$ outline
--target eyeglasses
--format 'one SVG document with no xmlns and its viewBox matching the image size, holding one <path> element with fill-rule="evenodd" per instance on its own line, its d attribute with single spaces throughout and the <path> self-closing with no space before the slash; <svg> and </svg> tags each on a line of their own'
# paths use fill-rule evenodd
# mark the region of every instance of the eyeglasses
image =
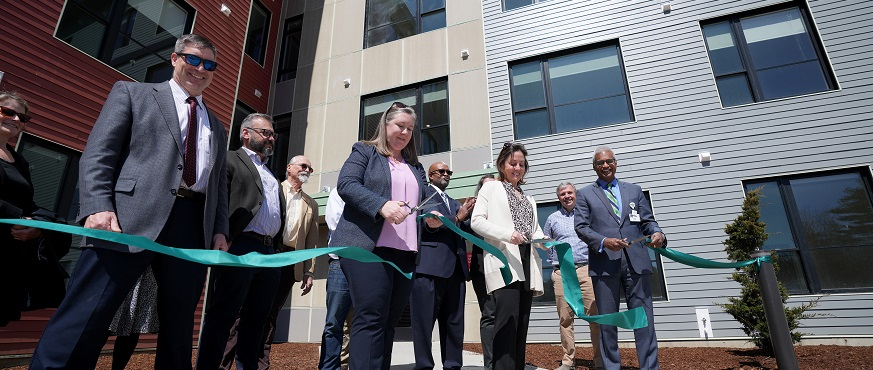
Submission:
<svg viewBox="0 0 873 370">
<path fill-rule="evenodd" d="M 4 106 L 0 108 L 0 112 L 4 116 L 11 118 L 15 116 L 17 116 L 20 122 L 25 123 L 26 123 L 32 118 L 28 115 L 23 113 L 19 113 L 12 109 Z"/>
<path fill-rule="evenodd" d="M 202 58 L 198 56 L 192 54 L 180 53 L 175 53 L 184 59 L 186 63 L 194 67 L 198 67 L 202 62 L 205 70 L 210 71 L 215 71 L 217 67 L 217 62 L 212 60 Z"/>
<path fill-rule="evenodd" d="M 386 110 L 383 116 L 385 116 L 386 117 L 386 121 L 387 123 L 387 114 L 391 112 L 392 109 L 401 109 L 408 108 L 408 106 L 407 105 L 403 103 L 398 101 L 399 102 L 393 102 Z"/>
<path fill-rule="evenodd" d="M 261 135 L 266 138 L 270 138 L 274 136 L 274 132 L 272 130 L 261 128 L 255 128 L 247 127 L 244 129 L 246 129 L 257 132 Z"/>
<path fill-rule="evenodd" d="M 453 175 L 453 171 L 445 169 L 436 169 L 438 170 L 431 171 L 430 174 L 438 173 L 441 175 L 446 175 L 451 176 Z"/>
<path fill-rule="evenodd" d="M 601 166 L 604 164 L 612 165 L 616 163 L 617 161 L 614 159 L 608 159 L 604 160 L 598 160 L 594 162 L 595 166 Z"/>
<path fill-rule="evenodd" d="M 303 163 L 292 163 L 292 165 L 296 165 L 301 167 L 302 170 L 307 171 L 311 173 L 314 172 L 314 167 L 313 167 L 310 165 Z"/>
</svg>

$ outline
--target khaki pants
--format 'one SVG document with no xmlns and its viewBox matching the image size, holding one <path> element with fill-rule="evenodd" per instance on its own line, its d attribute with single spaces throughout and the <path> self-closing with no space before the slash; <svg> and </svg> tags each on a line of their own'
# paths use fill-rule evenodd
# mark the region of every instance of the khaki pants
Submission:
<svg viewBox="0 0 873 370">
<path fill-rule="evenodd" d="M 560 331 L 561 343 L 565 353 L 561 363 L 572 367 L 575 367 L 575 345 L 574 328 L 575 314 L 565 299 L 562 278 L 560 270 L 555 269 L 552 274 L 552 280 L 556 298 L 557 309 L 560 321 Z M 595 298 L 592 281 L 588 273 L 588 265 L 584 266 L 576 266 L 576 272 L 582 293 L 585 315 L 590 316 L 597 315 L 598 313 L 595 303 Z M 602 368 L 603 364 L 600 349 L 600 328 L 598 324 L 594 323 L 589 323 L 591 341 L 594 351 L 594 356 L 593 360 L 596 368 Z"/>
</svg>

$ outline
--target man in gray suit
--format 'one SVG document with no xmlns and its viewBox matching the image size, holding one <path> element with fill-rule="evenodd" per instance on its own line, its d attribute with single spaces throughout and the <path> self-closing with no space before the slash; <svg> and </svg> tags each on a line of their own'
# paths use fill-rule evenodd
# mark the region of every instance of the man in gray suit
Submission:
<svg viewBox="0 0 873 370">
<path fill-rule="evenodd" d="M 94 126 L 80 161 L 80 205 L 78 221 L 86 227 L 143 236 L 168 246 L 190 249 L 226 249 L 227 219 L 226 134 L 223 124 L 206 108 L 201 93 L 210 85 L 216 66 L 216 50 L 211 41 L 200 35 L 184 35 L 177 40 L 171 59 L 174 70 L 172 79 L 165 83 L 151 84 L 122 81 L 114 85 Z M 155 369 L 190 369 L 194 312 L 204 285 L 206 266 L 148 251 L 88 237 L 65 299 L 48 324 L 33 355 L 30 369 L 93 369 L 106 338 L 107 330 L 115 312 L 146 267 L 152 266 L 158 285 L 158 315 L 161 325 L 155 361 Z"/>
<path fill-rule="evenodd" d="M 575 229 L 581 240 L 589 246 L 589 274 L 592 278 L 597 309 L 600 314 L 617 313 L 621 294 L 625 294 L 628 308 L 644 307 L 648 320 L 648 326 L 634 331 L 638 359 L 641 369 L 658 369 L 657 344 L 653 315 L 651 279 L 652 269 L 649 252 L 643 244 L 658 247 L 666 246 L 666 238 L 654 218 L 649 202 L 640 186 L 615 179 L 617 162 L 610 148 L 604 146 L 596 148 L 593 159 L 593 168 L 599 177 L 595 183 L 578 189 L 576 206 Z M 617 326 L 601 325 L 601 350 L 604 368 L 609 370 L 621 368 L 617 338 Z M 648 236 L 650 241 L 633 242 L 644 236 Z"/>
</svg>

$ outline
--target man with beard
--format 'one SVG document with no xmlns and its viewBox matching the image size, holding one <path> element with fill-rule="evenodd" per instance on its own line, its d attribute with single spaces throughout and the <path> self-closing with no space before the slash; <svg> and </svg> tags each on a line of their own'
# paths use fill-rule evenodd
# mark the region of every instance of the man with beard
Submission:
<svg viewBox="0 0 873 370">
<path fill-rule="evenodd" d="M 281 244 L 279 238 L 284 219 L 284 198 L 278 182 L 267 166 L 267 162 L 273 150 L 274 135 L 272 118 L 264 114 L 250 114 L 241 123 L 240 137 L 244 147 L 227 154 L 227 179 L 229 199 L 229 254 L 242 255 L 252 252 L 267 254 L 275 253 Z M 240 369 L 256 369 L 258 365 L 264 327 L 269 315 L 279 282 L 280 268 L 251 268 L 218 266 L 213 267 L 197 359 L 197 369 L 219 369 L 232 327 L 238 317 L 236 357 Z"/>
</svg>

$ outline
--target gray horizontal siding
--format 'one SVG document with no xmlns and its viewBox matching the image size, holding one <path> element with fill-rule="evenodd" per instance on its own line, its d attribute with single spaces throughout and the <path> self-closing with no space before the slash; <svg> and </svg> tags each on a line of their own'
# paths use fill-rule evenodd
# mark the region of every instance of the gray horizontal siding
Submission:
<svg viewBox="0 0 873 370">
<path fill-rule="evenodd" d="M 703 258 L 725 262 L 723 229 L 741 210 L 744 179 L 851 166 L 870 167 L 873 157 L 873 47 L 868 38 L 873 32 L 873 8 L 864 0 L 818 0 L 808 4 L 838 84 L 837 90 L 729 108 L 721 107 L 699 22 L 774 4 L 780 1 L 703 1 L 676 3 L 671 14 L 660 13 L 660 3 L 641 1 L 604 2 L 551 0 L 503 13 L 499 0 L 483 0 L 487 74 L 494 157 L 505 142 L 513 139 L 512 112 L 508 67 L 514 61 L 609 40 L 618 40 L 631 96 L 635 121 L 522 140 L 530 152 L 531 171 L 524 189 L 541 203 L 554 201 L 554 187 L 562 180 L 585 186 L 597 178 L 591 169 L 591 150 L 604 143 L 613 147 L 619 160 L 619 178 L 637 183 L 650 192 L 656 216 L 669 238 L 671 248 Z M 697 339 L 695 307 L 709 307 L 715 337 L 744 337 L 739 325 L 716 305 L 741 292 L 738 284 L 728 279 L 733 269 L 695 269 L 664 259 L 662 263 L 669 300 L 654 303 L 659 339 Z M 873 335 L 873 294 L 843 294 L 823 296 L 814 312 L 833 315 L 804 319 L 801 331 L 815 336 Z M 555 307 L 534 307 L 529 341 L 558 341 Z M 697 162 L 698 151 L 711 151 L 714 160 L 706 167 Z M 587 324 L 576 324 L 577 340 L 587 340 Z M 809 301 L 817 296 L 798 296 L 790 298 L 789 305 Z M 630 331 L 620 330 L 621 339 L 633 339 Z"/>
</svg>

